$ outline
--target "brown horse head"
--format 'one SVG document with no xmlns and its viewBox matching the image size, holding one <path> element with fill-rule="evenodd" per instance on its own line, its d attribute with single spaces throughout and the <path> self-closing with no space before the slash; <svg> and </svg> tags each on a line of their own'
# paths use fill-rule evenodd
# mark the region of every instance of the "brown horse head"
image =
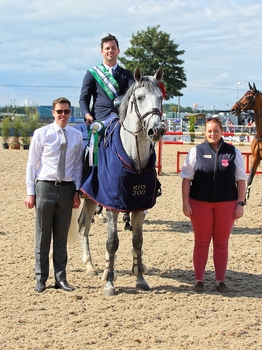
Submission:
<svg viewBox="0 0 262 350">
<path fill-rule="evenodd" d="M 254 110 L 255 112 L 256 106 L 256 97 L 260 94 L 261 96 L 261 93 L 257 89 L 255 85 L 255 83 L 254 82 L 252 87 L 250 83 L 249 84 L 249 90 L 231 107 L 231 111 L 234 115 L 238 115 L 238 117 L 241 113 L 242 112 L 248 110 Z M 262 112 L 261 110 L 259 114 Z"/>
</svg>

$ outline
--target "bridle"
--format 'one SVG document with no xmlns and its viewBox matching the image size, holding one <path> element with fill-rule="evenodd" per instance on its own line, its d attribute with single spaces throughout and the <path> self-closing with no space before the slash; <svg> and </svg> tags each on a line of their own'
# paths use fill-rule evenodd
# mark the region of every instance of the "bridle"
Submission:
<svg viewBox="0 0 262 350">
<path fill-rule="evenodd" d="M 162 115 L 161 111 L 157 108 L 156 107 L 152 108 L 148 111 L 142 115 L 141 114 L 138 107 L 137 100 L 135 96 L 135 90 L 137 89 L 134 89 L 132 96 L 131 104 L 131 108 L 130 113 L 132 112 L 133 106 L 134 106 L 135 111 L 140 123 L 140 127 L 138 131 L 133 132 L 125 128 L 123 120 L 121 123 L 123 129 L 131 134 L 136 137 L 140 132 L 141 130 L 145 130 L 146 129 L 146 125 L 143 121 L 147 116 L 151 115 L 151 117 L 156 114 L 157 115 L 160 117 L 160 121 L 161 119 L 161 115 Z"/>
<path fill-rule="evenodd" d="M 245 111 L 248 105 L 254 102 L 259 92 L 256 93 L 250 90 L 251 91 L 249 91 L 245 93 L 247 94 L 243 95 L 248 97 L 245 103 L 241 103 L 240 101 L 237 101 L 236 104 L 237 107 L 240 111 L 241 112 Z"/>
<path fill-rule="evenodd" d="M 141 164 L 141 160 L 139 152 L 138 138 L 138 134 L 143 130 L 146 130 L 147 125 L 144 121 L 144 120 L 147 116 L 151 115 L 151 117 L 154 115 L 158 115 L 160 118 L 160 122 L 162 114 L 161 111 L 157 108 L 156 107 L 152 108 L 148 111 L 142 115 L 141 114 L 139 110 L 135 93 L 136 88 L 135 88 L 132 94 L 131 104 L 131 108 L 130 113 L 131 113 L 134 105 L 135 112 L 139 120 L 140 126 L 140 128 L 136 131 L 131 131 L 127 129 L 124 125 L 124 121 L 121 121 L 121 125 L 125 131 L 126 131 L 134 136 L 136 141 L 136 146 L 138 157 L 140 172 L 143 170 Z M 154 151 L 154 143 L 153 143 L 149 153 L 149 157 L 146 163 L 143 168 L 145 168 L 149 160 L 151 155 Z"/>
<path fill-rule="evenodd" d="M 260 92 L 259 91 L 255 92 L 251 90 L 249 91 L 245 93 L 247 94 L 243 95 L 248 97 L 246 102 L 244 103 L 243 104 L 238 101 L 237 103 L 236 101 L 237 108 L 242 112 L 246 110 L 248 105 L 254 102 L 256 98 Z M 258 142 L 259 146 L 262 139 L 262 138 L 257 136 L 257 133 L 254 137 Z M 257 114 L 256 112 L 256 117 L 261 116 L 261 114 Z"/>
</svg>

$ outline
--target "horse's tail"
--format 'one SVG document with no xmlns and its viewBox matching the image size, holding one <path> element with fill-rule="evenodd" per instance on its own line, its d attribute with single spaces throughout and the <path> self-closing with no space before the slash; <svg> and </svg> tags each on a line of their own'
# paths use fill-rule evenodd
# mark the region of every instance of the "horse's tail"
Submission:
<svg viewBox="0 0 262 350">
<path fill-rule="evenodd" d="M 72 215 L 69 229 L 68 234 L 68 245 L 72 245 L 79 241 L 80 239 L 80 235 L 78 231 L 78 220 L 81 210 L 81 206 L 77 209 L 72 209 Z"/>
</svg>

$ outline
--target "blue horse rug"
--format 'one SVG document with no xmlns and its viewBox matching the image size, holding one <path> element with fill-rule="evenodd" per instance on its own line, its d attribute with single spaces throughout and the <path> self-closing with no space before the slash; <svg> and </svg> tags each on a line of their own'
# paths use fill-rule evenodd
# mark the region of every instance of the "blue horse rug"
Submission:
<svg viewBox="0 0 262 350">
<path fill-rule="evenodd" d="M 156 202 L 157 192 L 160 187 L 160 183 L 157 178 L 155 167 L 156 155 L 152 145 L 152 152 L 146 168 L 141 172 L 137 172 L 132 161 L 123 148 L 120 136 L 120 121 L 117 119 L 107 127 L 99 143 L 98 152 L 98 165 L 88 167 L 81 187 L 81 191 L 94 201 L 106 208 L 116 210 L 122 212 L 133 212 L 145 210 L 153 207 Z"/>
</svg>

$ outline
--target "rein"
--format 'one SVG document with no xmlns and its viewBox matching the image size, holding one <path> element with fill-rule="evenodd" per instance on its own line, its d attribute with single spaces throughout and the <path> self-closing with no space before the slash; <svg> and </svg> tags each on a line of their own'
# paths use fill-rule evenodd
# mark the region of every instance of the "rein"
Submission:
<svg viewBox="0 0 262 350">
<path fill-rule="evenodd" d="M 129 112 L 132 112 L 133 105 L 134 105 L 135 111 L 138 118 L 140 122 L 140 126 L 141 126 L 138 131 L 134 132 L 129 130 L 125 128 L 124 123 L 124 121 L 121 121 L 121 125 L 125 131 L 126 131 L 134 136 L 135 138 L 139 164 L 140 172 L 145 168 L 149 161 L 150 157 L 154 150 L 155 143 L 153 143 L 153 146 L 150 151 L 148 160 L 147 161 L 143 168 L 142 167 L 141 162 L 141 158 L 139 152 L 138 135 L 141 131 L 146 129 L 146 126 L 144 122 L 143 124 L 143 119 L 150 115 L 157 114 L 161 119 L 161 111 L 157 108 L 152 108 L 144 114 L 142 116 L 141 114 L 138 107 L 136 98 L 135 97 L 135 89 L 132 96 L 131 107 L 131 111 Z"/>
</svg>

